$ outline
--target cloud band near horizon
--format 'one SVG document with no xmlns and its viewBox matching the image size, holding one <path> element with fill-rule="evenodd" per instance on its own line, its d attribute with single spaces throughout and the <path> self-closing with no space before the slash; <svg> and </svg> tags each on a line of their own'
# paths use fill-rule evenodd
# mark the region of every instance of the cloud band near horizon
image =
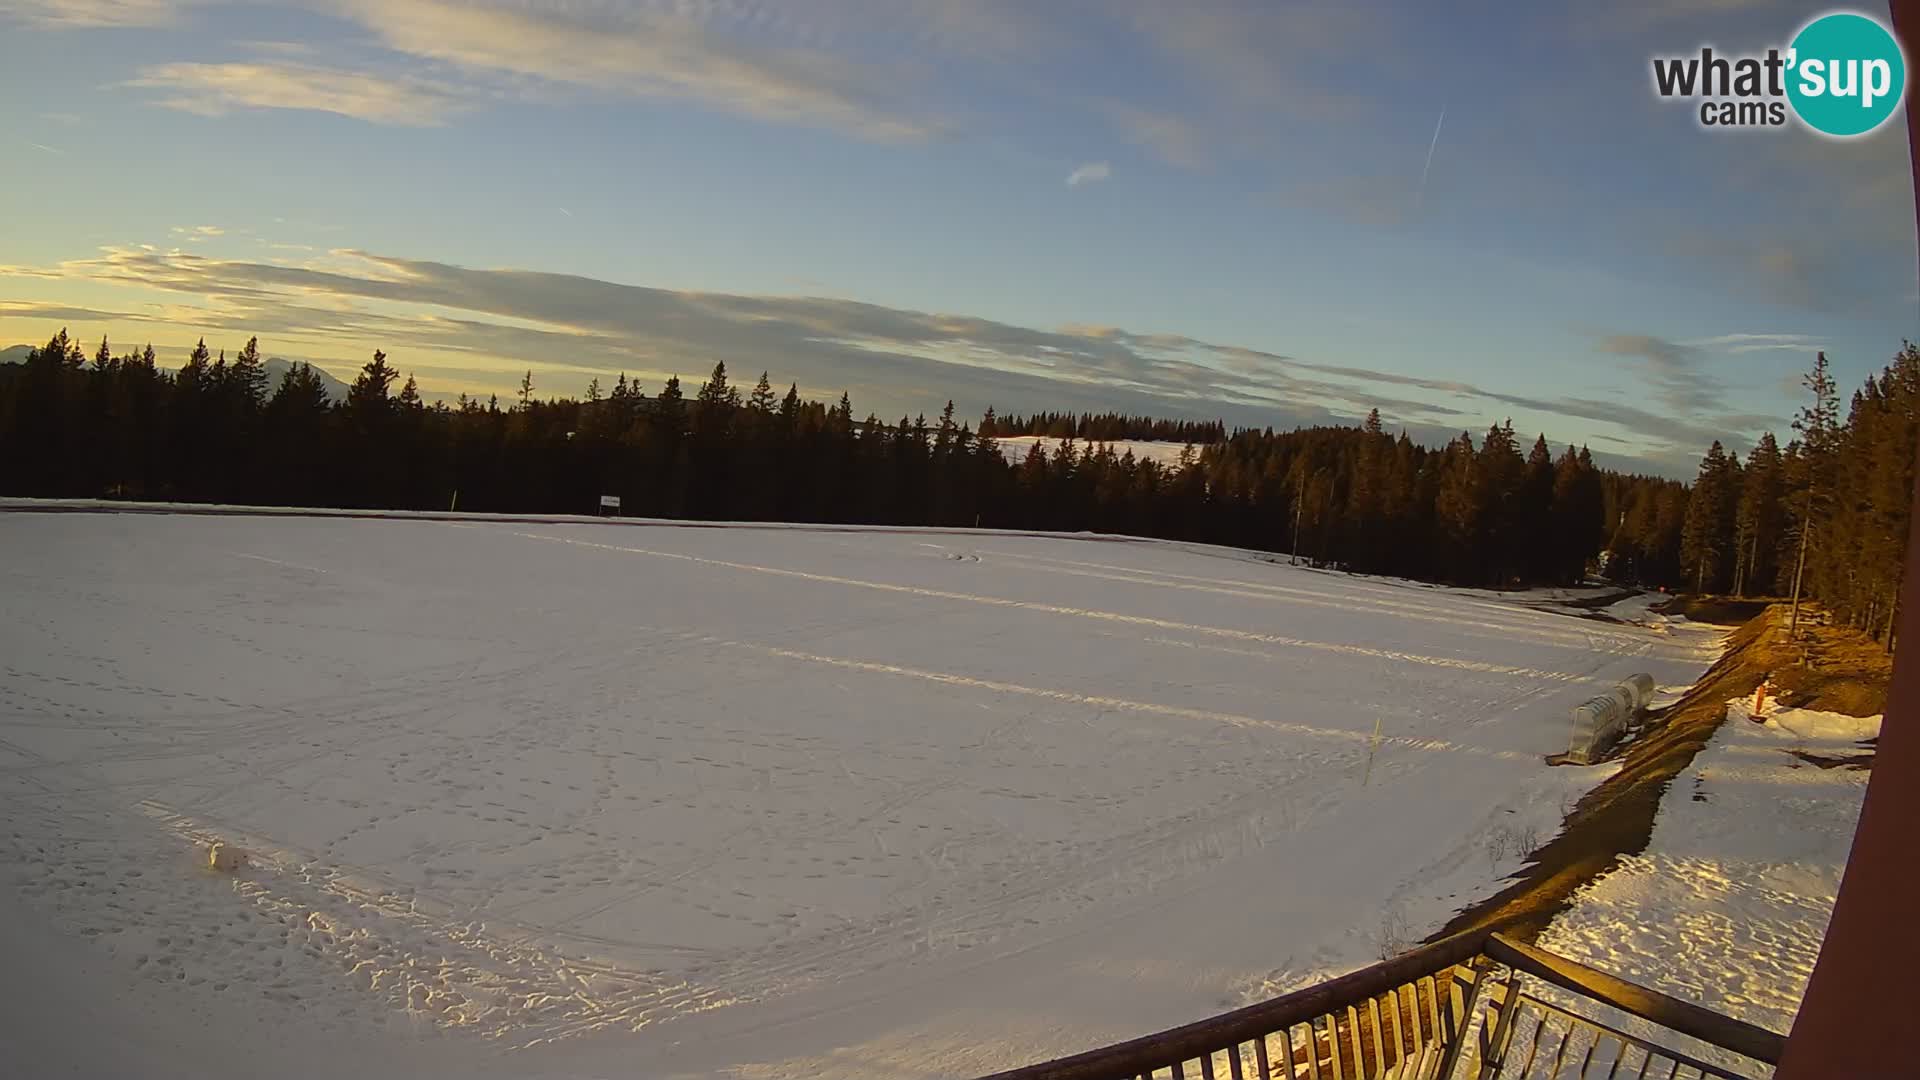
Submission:
<svg viewBox="0 0 1920 1080">
<path fill-rule="evenodd" d="M 1533 428 L 1591 430 L 1649 469 L 1681 473 L 1714 438 L 1737 445 L 1779 419 L 1767 416 L 1666 413 L 1632 403 L 1593 397 L 1532 398 L 1460 381 L 1315 361 L 1266 350 L 1109 326 L 1026 327 L 962 314 L 917 311 L 826 297 L 693 292 L 529 270 L 479 269 L 359 251 L 335 251 L 302 266 L 228 259 L 142 245 L 105 248 L 96 256 L 45 267 L 0 267 L 0 278 L 47 288 L 150 292 L 193 298 L 106 306 L 54 299 L 0 301 L 0 319 L 169 325 L 209 334 L 257 335 L 314 358 L 354 356 L 378 346 L 447 391 L 505 389 L 527 368 L 556 392 L 573 393 L 591 377 L 699 377 L 721 360 L 741 378 L 764 370 L 830 396 L 846 389 L 861 411 L 934 413 L 951 397 L 967 410 L 1127 410 L 1276 427 L 1352 422 L 1373 408 L 1423 441 L 1434 442 L 1517 413 Z M 1674 389 L 1671 404 L 1697 406 L 1710 377 L 1688 364 L 1699 345 L 1679 346 L 1642 336 L 1616 335 L 1599 342 L 1601 351 L 1659 358 L 1653 377 Z M 1757 335 L 1731 335 L 1735 347 L 1753 347 Z"/>
</svg>

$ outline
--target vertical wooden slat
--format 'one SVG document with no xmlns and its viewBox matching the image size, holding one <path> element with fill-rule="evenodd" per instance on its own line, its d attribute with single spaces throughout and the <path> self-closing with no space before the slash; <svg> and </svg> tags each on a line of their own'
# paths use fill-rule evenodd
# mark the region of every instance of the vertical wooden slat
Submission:
<svg viewBox="0 0 1920 1080">
<path fill-rule="evenodd" d="M 1228 1052 L 1231 1080 L 1246 1080 L 1243 1068 L 1243 1049 L 1240 1044 L 1236 1044 Z"/>
<path fill-rule="evenodd" d="M 1546 1028 L 1546 1014 L 1536 1011 L 1536 1021 L 1526 1062 L 1520 1072 L 1515 1075 L 1523 1077 L 1530 1075 L 1533 1063 L 1536 1058 L 1542 1036 Z"/>
<path fill-rule="evenodd" d="M 1413 1076 L 1418 1080 L 1427 1079 L 1427 1060 L 1432 1054 L 1432 1042 L 1427 1041 L 1427 1009 L 1421 1005 L 1421 980 L 1414 979 L 1411 985 L 1413 996 L 1407 1008 L 1407 1034 L 1413 1035 Z"/>
<path fill-rule="evenodd" d="M 1374 1061 L 1372 1068 L 1368 1075 L 1374 1078 L 1384 1077 L 1386 1070 L 1385 1044 L 1382 1035 L 1382 1016 L 1378 997 L 1369 997 L 1366 1003 L 1366 1016 L 1370 1029 Z"/>
<path fill-rule="evenodd" d="M 1344 1047 L 1348 1054 L 1346 1065 L 1349 1076 L 1356 1080 L 1365 1080 L 1365 1055 L 1362 1032 L 1361 1015 L 1356 1006 L 1349 1006 L 1344 1011 L 1347 1024 L 1347 1032 Z"/>
<path fill-rule="evenodd" d="M 1599 1048 L 1601 1034 L 1598 1029 L 1590 1029 L 1590 1042 L 1581 1060 L 1578 1074 L 1579 1080 L 1586 1080 L 1589 1068 L 1593 1060 L 1595 1051 Z"/>
<path fill-rule="evenodd" d="M 1383 1034 L 1385 1043 L 1391 1047 L 1391 1057 L 1383 1059 L 1381 1071 L 1384 1078 L 1387 1074 L 1389 1060 L 1397 1078 L 1400 1074 L 1399 1067 L 1404 1060 L 1404 1047 L 1402 1046 L 1398 1022 L 1399 992 L 1397 988 L 1389 993 L 1389 1003 L 1387 1008 L 1377 1013 L 1379 1019 L 1385 1026 Z"/>
<path fill-rule="evenodd" d="M 1567 1029 L 1561 1037 L 1559 1045 L 1554 1056 L 1548 1076 L 1557 1076 L 1560 1071 L 1561 1066 L 1577 1028 L 1570 1018 L 1567 1022 Z"/>
<path fill-rule="evenodd" d="M 1426 980 L 1428 993 L 1427 998 L 1427 1014 L 1426 1018 L 1429 1022 L 1428 1039 L 1430 1043 L 1443 1047 L 1444 1043 L 1440 1018 L 1440 1001 L 1441 987 L 1437 976 L 1428 976 Z"/>
<path fill-rule="evenodd" d="M 1523 1008 L 1518 972 L 1509 969 L 1504 986 L 1504 992 L 1494 1007 L 1494 1016 L 1486 1026 L 1491 1033 L 1485 1041 L 1482 1064 L 1482 1075 L 1497 1076 L 1501 1065 L 1503 1065 L 1513 1036 L 1515 1020 Z"/>
<path fill-rule="evenodd" d="M 1459 978 L 1450 979 L 1450 998 L 1459 998 L 1458 1004 L 1449 1010 L 1446 1046 L 1439 1069 L 1439 1076 L 1452 1080 L 1465 1047 L 1472 1016 L 1484 987 L 1491 979 L 1491 961 L 1482 955 L 1473 962 L 1471 988 L 1463 993 L 1458 989 Z"/>
<path fill-rule="evenodd" d="M 1337 1009 L 1326 1015 L 1326 1024 L 1329 1046 L 1330 1073 L 1332 1080 L 1344 1080 L 1343 1055 L 1339 1034 L 1338 1013 Z"/>
<path fill-rule="evenodd" d="M 1184 1064 L 1180 1061 L 1175 1061 L 1172 1065 L 1171 1080 L 1184 1080 Z"/>
<path fill-rule="evenodd" d="M 1425 1043 L 1422 1015 L 1420 980 L 1414 979 L 1409 984 L 1408 988 L 1411 992 L 1406 1013 L 1408 1034 L 1412 1040 L 1412 1049 L 1416 1054 Z"/>
<path fill-rule="evenodd" d="M 1624 1038 L 1616 1038 L 1620 1044 L 1613 1061 L 1606 1075 L 1605 1080 L 1614 1080 L 1626 1056 L 1628 1045 Z"/>
<path fill-rule="evenodd" d="M 1410 991 L 1410 997 L 1403 999 L 1402 1003 L 1406 1006 L 1401 1013 L 1402 1021 L 1401 1025 L 1403 1041 L 1407 1043 L 1406 1051 L 1414 1063 L 1415 1072 L 1409 1073 L 1403 1069 L 1402 1074 L 1403 1079 L 1409 1076 L 1419 1077 L 1418 1069 L 1424 1043 L 1421 1032 L 1419 1012 L 1419 990 L 1417 980 L 1402 989 Z"/>
<path fill-rule="evenodd" d="M 1394 1045 L 1394 1080 L 1400 1080 L 1405 1074 L 1404 1064 L 1407 1059 L 1407 1047 L 1400 1022 L 1400 988 L 1396 987 L 1386 993 L 1386 1009 L 1380 1010 L 1380 1018 L 1386 1022 L 1386 1033 Z"/>
<path fill-rule="evenodd" d="M 1259 1080 L 1273 1080 L 1267 1049 L 1268 1036 L 1261 1036 L 1254 1042 L 1255 1050 L 1256 1064 L 1259 1070 Z"/>
<path fill-rule="evenodd" d="M 1310 1080 L 1324 1080 L 1320 1064 L 1318 1033 L 1313 1019 L 1309 1019 L 1306 1023 L 1306 1048 L 1309 1065 Z"/>
<path fill-rule="evenodd" d="M 1216 1080 L 1214 1061 L 1215 1055 L 1213 1051 L 1207 1051 L 1200 1059 L 1202 1080 Z"/>
</svg>

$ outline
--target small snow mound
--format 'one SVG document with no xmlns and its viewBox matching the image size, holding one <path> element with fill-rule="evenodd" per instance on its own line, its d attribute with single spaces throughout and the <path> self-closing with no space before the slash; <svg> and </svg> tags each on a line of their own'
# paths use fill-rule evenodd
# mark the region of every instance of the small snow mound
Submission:
<svg viewBox="0 0 1920 1080">
<path fill-rule="evenodd" d="M 1878 737 L 1882 719 L 1880 715 L 1861 718 L 1837 713 L 1808 709 L 1784 708 L 1765 716 L 1764 726 L 1801 740 L 1829 742 L 1858 742 Z"/>
</svg>

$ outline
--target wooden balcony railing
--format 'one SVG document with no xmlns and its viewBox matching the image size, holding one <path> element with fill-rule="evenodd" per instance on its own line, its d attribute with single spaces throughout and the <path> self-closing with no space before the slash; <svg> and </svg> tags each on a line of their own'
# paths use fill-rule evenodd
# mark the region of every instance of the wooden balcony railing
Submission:
<svg viewBox="0 0 1920 1080">
<path fill-rule="evenodd" d="M 1784 1049 L 1784 1038 L 1773 1033 L 1484 930 L 1457 935 L 1313 987 L 1184 1026 L 1054 1061 L 1003 1072 L 985 1080 L 1111 1080 L 1147 1078 L 1230 1080 L 1512 1080 L 1566 1076 L 1747 1078 L 1767 1074 Z M 1674 1034 L 1705 1044 L 1698 1054 L 1667 1048 Z M 1535 993 L 1535 981 L 1555 988 Z"/>
</svg>

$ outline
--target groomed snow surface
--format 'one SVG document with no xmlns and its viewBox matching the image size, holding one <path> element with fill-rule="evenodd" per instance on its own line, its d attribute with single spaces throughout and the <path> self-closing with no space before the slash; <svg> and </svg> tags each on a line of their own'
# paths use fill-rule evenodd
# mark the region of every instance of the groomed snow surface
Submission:
<svg viewBox="0 0 1920 1080">
<path fill-rule="evenodd" d="M 1074 440 L 1076 451 L 1082 453 L 1109 447 L 1116 458 L 1130 453 L 1139 461 L 1150 461 L 1165 467 L 1176 467 L 1187 444 L 1163 441 L 1120 440 L 1104 442 L 1096 440 Z M 1067 440 L 1046 436 L 1004 436 L 996 439 L 1002 454 L 1010 463 L 1017 465 L 1025 461 L 1033 446 L 1038 443 L 1051 458 Z M 1203 447 L 1195 444 L 1193 453 L 1197 456 Z"/>
<path fill-rule="evenodd" d="M 1750 698 L 1730 701 L 1728 720 L 1687 770 L 1675 778 L 1662 803 L 1648 849 L 1577 893 L 1572 907 L 1553 922 L 1539 940 L 1545 948 L 1783 1034 L 1790 1030 L 1828 924 L 1870 774 L 1833 763 L 1863 756 L 1862 741 L 1877 737 L 1881 720 L 1765 704 L 1756 723 Z M 1697 1044 L 1681 1048 L 1726 1065 L 1747 1064 Z"/>
<path fill-rule="evenodd" d="M 1570 708 L 1634 671 L 1683 687 L 1717 655 L 1719 633 L 1682 624 L 1665 633 L 1468 594 L 1319 572 L 1173 545 L 1021 536 L 546 523 L 0 512 L 0 940 L 13 972 L 0 991 L 0 1035 L 21 1075 L 801 1076 L 915 1078 L 974 1075 L 1190 1021 L 1402 948 L 1493 887 L 1607 769 L 1544 768 L 1541 755 L 1566 749 Z M 204 844 L 217 839 L 249 851 L 252 865 L 231 876 L 206 869 Z M 1807 769 L 1807 783 L 1853 784 L 1854 774 Z"/>
</svg>

